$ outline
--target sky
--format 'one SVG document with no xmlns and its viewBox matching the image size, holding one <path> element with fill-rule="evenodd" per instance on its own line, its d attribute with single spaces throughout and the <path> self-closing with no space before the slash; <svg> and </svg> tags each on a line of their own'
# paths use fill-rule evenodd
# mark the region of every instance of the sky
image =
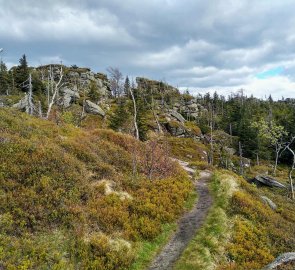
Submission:
<svg viewBox="0 0 295 270">
<path fill-rule="evenodd" d="M 295 0 L 140 0 L 10 0 L 0 0 L 0 48 L 4 49 L 0 56 L 9 67 L 17 64 L 20 57 L 25 53 L 31 66 L 62 62 L 67 65 L 90 67 L 93 71 L 106 73 L 108 67 L 118 67 L 123 74 L 131 77 L 142 76 L 157 80 L 162 80 L 183 90 L 187 89 L 193 94 L 218 91 L 218 93 L 226 96 L 241 89 L 248 95 L 264 98 L 270 95 L 275 99 L 295 97 Z"/>
</svg>

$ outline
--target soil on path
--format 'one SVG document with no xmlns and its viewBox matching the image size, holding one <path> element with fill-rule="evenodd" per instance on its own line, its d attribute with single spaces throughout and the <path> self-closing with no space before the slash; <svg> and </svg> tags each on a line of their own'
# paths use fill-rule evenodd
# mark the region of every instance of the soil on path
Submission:
<svg viewBox="0 0 295 270">
<path fill-rule="evenodd" d="M 192 210 L 184 214 L 182 218 L 178 221 L 178 229 L 166 246 L 163 249 L 154 260 L 148 270 L 165 270 L 172 269 L 174 264 L 187 246 L 189 242 L 193 239 L 196 234 L 198 230 L 202 225 L 205 219 L 212 204 L 212 198 L 210 195 L 208 187 L 208 182 L 211 177 L 211 172 L 207 171 L 202 171 L 198 180 L 195 181 L 195 187 L 198 195 L 198 199 Z M 189 168 L 187 162 L 179 161 L 180 165 L 189 173 L 192 174 L 194 171 L 190 168 Z"/>
</svg>

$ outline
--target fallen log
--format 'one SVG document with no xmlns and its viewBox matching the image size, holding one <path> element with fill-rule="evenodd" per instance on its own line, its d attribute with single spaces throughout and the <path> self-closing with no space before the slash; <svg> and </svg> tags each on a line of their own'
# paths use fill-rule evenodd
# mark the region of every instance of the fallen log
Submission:
<svg viewBox="0 0 295 270">
<path fill-rule="evenodd" d="M 257 184 L 264 185 L 271 187 L 285 188 L 287 187 L 283 184 L 279 182 L 275 179 L 271 177 L 263 175 L 258 175 L 251 181 Z"/>
<path fill-rule="evenodd" d="M 287 253 L 284 253 L 282 254 L 271 263 L 264 268 L 262 269 L 265 270 L 270 270 L 275 269 L 279 266 L 283 265 L 290 262 L 295 262 L 295 252 L 291 252 Z"/>
</svg>

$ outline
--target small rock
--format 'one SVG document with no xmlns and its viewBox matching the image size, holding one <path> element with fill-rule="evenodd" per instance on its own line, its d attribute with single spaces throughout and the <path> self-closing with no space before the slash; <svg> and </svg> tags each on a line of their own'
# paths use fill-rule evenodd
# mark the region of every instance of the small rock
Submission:
<svg viewBox="0 0 295 270">
<path fill-rule="evenodd" d="M 272 200 L 265 196 L 260 196 L 264 203 L 266 203 L 272 210 L 276 210 L 277 208 L 277 206 Z"/>
</svg>

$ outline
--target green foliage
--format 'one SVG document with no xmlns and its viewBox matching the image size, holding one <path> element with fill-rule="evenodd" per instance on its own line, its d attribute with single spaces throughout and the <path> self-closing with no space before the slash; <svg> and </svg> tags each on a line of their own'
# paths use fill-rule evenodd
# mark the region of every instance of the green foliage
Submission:
<svg viewBox="0 0 295 270">
<path fill-rule="evenodd" d="M 174 268 L 178 270 L 201 269 L 214 269 L 216 265 L 220 265 L 225 259 L 223 247 L 221 243 L 225 243 L 229 240 L 230 221 L 226 213 L 232 194 L 236 187 L 236 185 L 234 177 L 225 172 L 215 172 L 211 181 L 210 189 L 214 198 L 214 203 L 209 213 L 205 223 L 194 238 L 189 244 L 176 264 Z"/>
<path fill-rule="evenodd" d="M 0 94 L 7 94 L 8 92 L 9 82 L 9 78 L 7 68 L 4 62 L 1 59 L 0 66 Z"/>
<path fill-rule="evenodd" d="M 133 261 L 140 242 L 145 241 L 153 242 L 161 233 L 164 223 L 173 222 L 182 212 L 193 187 L 187 176 L 176 165 L 167 173 L 155 174 L 152 181 L 147 180 L 147 174 L 140 167 L 136 178 L 131 174 L 133 161 L 132 148 L 137 147 L 137 153 L 142 156 L 146 145 L 131 137 L 108 130 L 83 130 L 64 123 L 58 126 L 51 122 L 30 117 L 31 116 L 7 109 L 0 109 L 0 217 L 0 259 L 4 269 L 127 269 Z M 71 113 L 64 113 L 64 122 L 72 122 Z"/>
<path fill-rule="evenodd" d="M 233 261 L 236 267 L 231 269 L 259 269 L 266 265 L 274 259 L 270 252 L 270 246 L 267 234 L 267 232 L 264 228 L 260 228 L 253 224 L 249 221 L 240 219 L 237 219 L 234 225 L 234 235 L 232 240 L 233 242 L 229 247 L 229 258 Z"/>
<path fill-rule="evenodd" d="M 169 137 L 168 136 L 167 141 L 171 149 L 171 152 L 174 157 L 177 158 L 191 162 L 207 162 L 207 148 L 201 143 L 191 138 L 183 138 Z"/>
<path fill-rule="evenodd" d="M 185 126 L 186 129 L 189 134 L 193 136 L 201 136 L 202 133 L 200 128 L 193 122 L 189 121 L 186 121 L 184 126 Z"/>
<path fill-rule="evenodd" d="M 99 89 L 96 83 L 92 81 L 91 82 L 89 88 L 88 96 L 92 102 L 96 103 L 97 102 L 98 102 L 101 97 L 101 92 L 100 94 Z"/>
<path fill-rule="evenodd" d="M 274 194 L 274 191 L 265 190 L 268 196 L 278 203 L 282 208 L 277 212 L 268 207 L 261 201 L 260 197 L 259 190 L 241 179 L 242 189 L 235 192 L 231 202 L 231 207 L 228 211 L 234 222 L 233 233 L 230 241 L 226 248 L 229 263 L 223 265 L 220 269 L 260 269 L 270 262 L 281 253 L 290 251 L 294 245 L 294 224 L 295 218 L 293 204 L 289 202 L 280 194 Z"/>
<path fill-rule="evenodd" d="M 112 115 L 111 113 L 109 127 L 116 131 L 125 131 L 127 134 L 129 130 L 130 132 L 130 121 L 131 115 L 129 111 L 128 101 L 124 98 L 119 98 L 118 101 L 118 105 L 113 105 L 116 107 L 115 108 Z"/>
<path fill-rule="evenodd" d="M 19 61 L 19 65 L 15 68 L 14 72 L 15 84 L 16 84 L 18 88 L 20 84 L 21 84 L 28 79 L 29 75 L 29 70 L 27 61 L 25 53 Z M 24 91 L 25 89 L 23 88 L 19 88 Z"/>
<path fill-rule="evenodd" d="M 126 76 L 124 84 L 124 94 L 127 96 L 129 96 L 129 92 L 131 87 L 129 78 L 130 77 Z"/>
<path fill-rule="evenodd" d="M 258 136 L 265 140 L 266 140 L 267 143 L 269 143 L 274 146 L 285 136 L 287 135 L 287 132 L 285 131 L 283 126 L 279 125 L 278 125 L 272 121 L 267 122 L 263 119 L 258 120 L 260 121 L 254 122 L 252 123 L 252 127 L 258 130 Z"/>
<path fill-rule="evenodd" d="M 152 241 L 143 241 L 140 245 L 138 253 L 133 264 L 131 265 L 130 270 L 141 270 L 147 268 L 149 264 L 158 251 L 168 242 L 170 234 L 176 229 L 176 224 L 172 223 L 173 224 L 167 224 L 163 225 L 161 234 L 158 236 Z"/>
</svg>

